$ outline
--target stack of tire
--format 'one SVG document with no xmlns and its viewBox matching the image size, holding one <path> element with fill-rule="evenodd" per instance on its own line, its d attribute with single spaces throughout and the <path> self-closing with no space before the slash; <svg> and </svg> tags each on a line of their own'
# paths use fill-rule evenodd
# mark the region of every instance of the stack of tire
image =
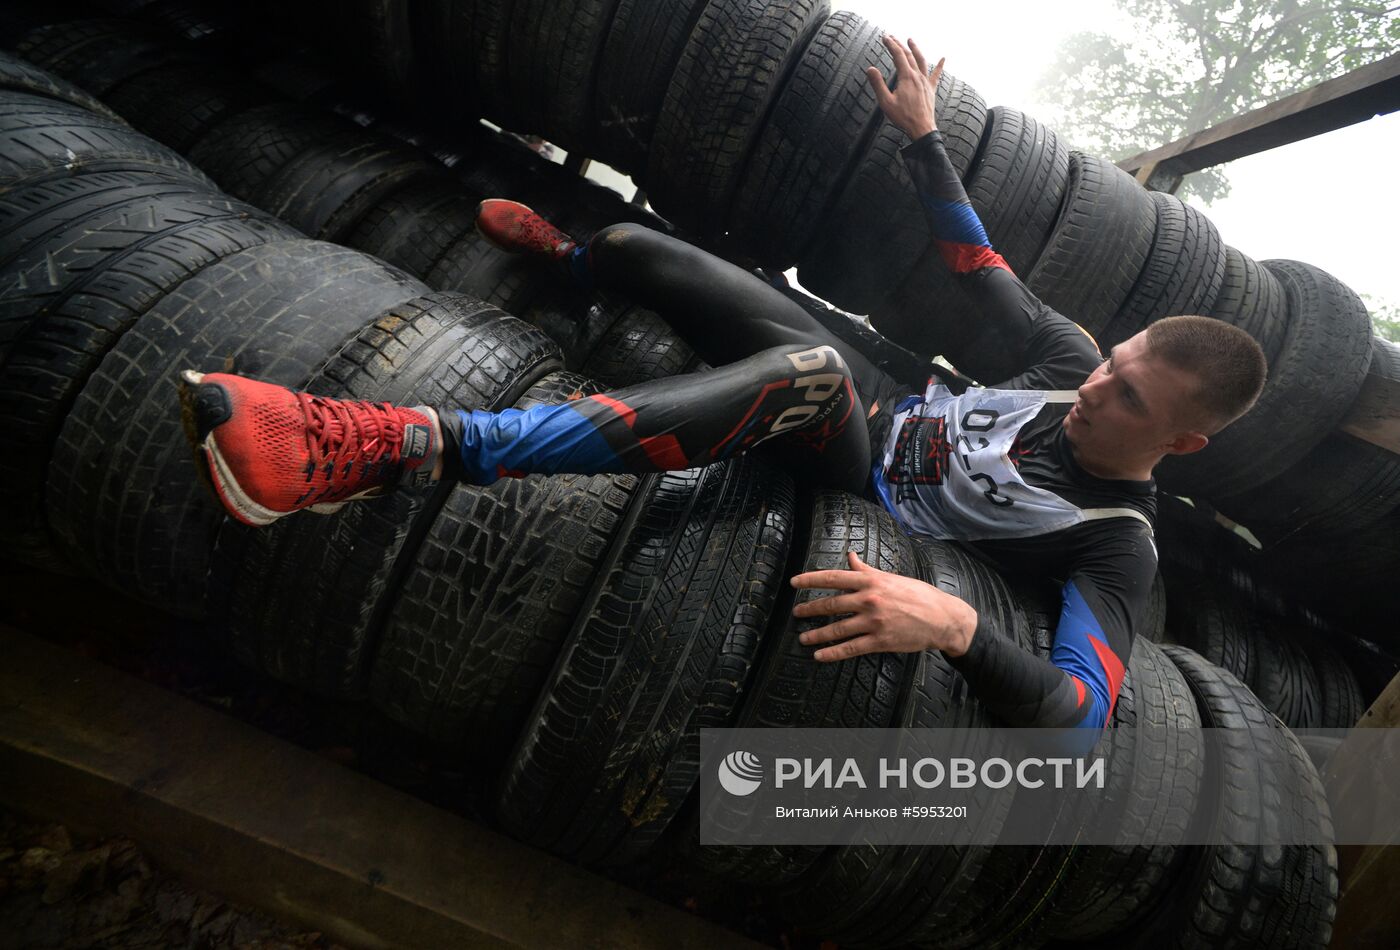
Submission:
<svg viewBox="0 0 1400 950">
<path fill-rule="evenodd" d="M 224 521 L 199 492 L 173 416 L 173 371 L 224 367 L 320 392 L 377 400 L 499 406 L 588 396 L 589 380 L 560 373 L 560 353 L 533 327 L 454 293 L 437 293 L 382 262 L 284 230 L 228 252 L 216 250 L 155 287 L 120 320 L 76 382 L 74 403 L 49 411 L 62 416 L 41 487 L 48 535 L 94 577 L 211 624 L 237 655 L 275 675 L 327 695 L 367 697 L 383 711 L 481 764 L 486 791 L 497 795 L 506 829 L 540 845 L 598 866 L 626 862 L 649 850 L 668 827 L 683 827 L 695 784 L 694 735 L 711 725 L 882 726 L 985 716 L 938 656 L 876 655 L 839 665 L 816 664 L 798 642 L 782 577 L 803 569 L 841 566 L 844 550 L 856 550 L 869 564 L 920 576 L 1000 617 L 999 630 L 1045 649 L 1054 601 L 1032 612 L 980 563 L 939 544 L 916 547 L 874 506 L 837 493 L 796 494 L 786 477 L 748 459 L 696 473 L 510 481 L 488 489 L 448 486 L 414 497 L 406 492 L 320 520 L 307 516 L 256 533 Z M 1331 846 L 790 852 L 786 848 L 725 857 L 695 855 L 695 867 L 798 896 L 794 912 L 813 914 L 856 946 L 937 938 L 948 946 L 1178 930 L 1318 946 L 1326 941 L 1337 886 Z M 1320 828 L 1328 823 L 1317 776 L 1287 732 L 1230 676 L 1185 652 L 1134 651 L 1135 700 L 1122 703 L 1119 715 L 1263 727 L 1244 734 L 1249 744 L 1203 767 L 1239 771 L 1228 800 L 1200 800 L 1164 814 L 1152 813 L 1138 790 L 1188 778 L 1167 779 L 1159 750 L 1113 749 L 1115 785 L 1108 794 L 1124 829 L 1141 822 L 1198 822 L 1248 835 L 1248 822 L 1265 820 L 1261 801 L 1285 788 L 1286 800 Z M 82 204 L 18 189 L 10 236 L 31 224 L 44 239 L 77 233 Z M 85 283 L 54 244 L 6 269 L 17 285 L 77 298 Z M 840 884 L 878 867 L 881 877 L 863 877 L 861 903 L 800 909 L 801 895 L 822 878 Z M 114 239 L 100 254 L 71 254 L 89 272 L 117 271 L 143 237 Z M 900 166 L 888 148 L 883 163 L 870 154 L 849 175 L 875 191 Z M 714 168 L 688 167 L 677 193 L 729 186 Z M 922 881 L 904 903 L 924 908 L 890 918 L 889 881 Z M 704 5 L 695 31 L 724 32 L 733 4 Z M 837 20 L 786 10 L 760 37 L 786 37 L 797 14 L 821 21 L 792 43 Z M 257 105 L 251 98 L 192 135 L 189 147 Z M 100 173 L 65 165 L 64 183 L 85 195 Z M 949 906 L 954 893 L 999 894 L 996 905 Z M 327 223 L 353 217 L 340 204 L 314 206 Z M 220 196 L 224 215 L 252 219 L 258 213 Z M 195 226 L 151 224 L 159 240 Z M 705 75 L 704 51 L 691 50 L 693 75 Z M 20 306 L 44 319 L 55 308 L 31 301 Z M 302 165 L 303 179 L 325 181 L 316 162 Z M 58 226 L 48 223 L 57 206 L 74 212 Z M 852 215 L 869 209 L 865 200 L 846 203 Z"/>
</svg>

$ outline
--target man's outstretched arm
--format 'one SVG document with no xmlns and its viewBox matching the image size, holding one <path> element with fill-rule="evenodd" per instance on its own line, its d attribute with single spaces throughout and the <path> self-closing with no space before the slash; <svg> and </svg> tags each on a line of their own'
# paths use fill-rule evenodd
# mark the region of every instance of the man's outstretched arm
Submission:
<svg viewBox="0 0 1400 950">
<path fill-rule="evenodd" d="M 1026 371 L 998 388 L 1051 389 L 1077 385 L 1100 361 L 1096 344 L 1082 329 L 1040 301 L 996 252 L 948 156 L 933 111 L 943 60 L 930 71 L 922 54 L 912 39 L 907 49 L 890 36 L 884 42 L 896 64 L 897 84 L 891 92 L 878 68 L 866 72 L 886 117 L 912 139 L 900 152 L 926 215 L 941 259 L 993 327 L 996 335 Z"/>
</svg>

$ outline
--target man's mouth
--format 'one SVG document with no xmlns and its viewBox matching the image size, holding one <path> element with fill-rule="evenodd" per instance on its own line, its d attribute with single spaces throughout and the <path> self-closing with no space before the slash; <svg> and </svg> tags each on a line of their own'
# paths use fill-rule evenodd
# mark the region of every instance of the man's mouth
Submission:
<svg viewBox="0 0 1400 950">
<path fill-rule="evenodd" d="M 1082 422 L 1085 426 L 1090 425 L 1089 421 L 1084 416 L 1080 408 L 1079 403 L 1075 403 L 1072 408 L 1070 414 L 1077 422 Z"/>
</svg>

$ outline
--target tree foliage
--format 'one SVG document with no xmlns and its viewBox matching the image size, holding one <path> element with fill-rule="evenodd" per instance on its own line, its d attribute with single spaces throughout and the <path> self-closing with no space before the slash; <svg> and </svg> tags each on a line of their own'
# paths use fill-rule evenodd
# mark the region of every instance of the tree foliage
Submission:
<svg viewBox="0 0 1400 950">
<path fill-rule="evenodd" d="M 1061 114 L 1047 117 L 1078 146 L 1116 160 L 1159 146 L 1381 58 L 1400 46 L 1400 3 L 1333 0 L 1116 0 L 1118 8 L 1133 21 L 1129 40 L 1096 31 L 1076 33 L 1063 43 L 1056 62 L 1042 79 L 1042 99 Z M 1228 182 L 1218 168 L 1190 177 L 1185 186 L 1207 202 L 1228 194 Z"/>
</svg>

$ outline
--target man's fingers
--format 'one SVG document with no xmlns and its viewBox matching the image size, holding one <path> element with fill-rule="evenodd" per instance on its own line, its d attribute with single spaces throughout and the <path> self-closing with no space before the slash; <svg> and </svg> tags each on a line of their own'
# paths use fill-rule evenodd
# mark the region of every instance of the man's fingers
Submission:
<svg viewBox="0 0 1400 950">
<path fill-rule="evenodd" d="M 796 605 L 793 609 L 793 615 L 799 617 L 807 617 L 828 616 L 840 614 L 851 614 L 857 612 L 861 607 L 855 594 L 844 594 L 821 597 Z"/>
<path fill-rule="evenodd" d="M 819 570 L 796 575 L 791 580 L 792 586 L 799 589 L 814 588 L 826 588 L 840 590 L 859 590 L 871 581 L 861 573 L 847 570 Z"/>
<path fill-rule="evenodd" d="M 913 56 L 915 65 L 921 75 L 929 76 L 929 68 L 925 58 L 922 52 L 917 46 L 911 37 L 908 42 L 909 48 Z"/>
<path fill-rule="evenodd" d="M 849 568 L 853 571 L 868 573 L 880 573 L 879 569 L 871 566 L 862 561 L 859 556 L 853 551 L 848 551 L 847 556 Z"/>
<path fill-rule="evenodd" d="M 930 75 L 930 80 L 935 87 L 939 84 L 944 68 L 945 58 L 941 58 L 934 67 Z"/>
<path fill-rule="evenodd" d="M 799 642 L 805 645 L 837 642 L 868 633 L 860 619 L 856 617 L 848 617 L 805 632 L 799 635 Z"/>
<path fill-rule="evenodd" d="M 815 651 L 813 658 L 820 662 L 830 662 L 848 659 L 861 655 L 881 651 L 873 636 L 867 635 Z"/>
<path fill-rule="evenodd" d="M 886 109 L 888 105 L 893 103 L 893 96 L 879 67 L 867 67 L 866 74 L 875 95 L 878 103 L 882 109 Z"/>
<path fill-rule="evenodd" d="M 897 74 L 902 75 L 913 71 L 915 67 L 908 52 L 900 42 L 891 35 L 887 34 L 884 38 L 884 44 L 890 53 L 895 65 Z"/>
</svg>

